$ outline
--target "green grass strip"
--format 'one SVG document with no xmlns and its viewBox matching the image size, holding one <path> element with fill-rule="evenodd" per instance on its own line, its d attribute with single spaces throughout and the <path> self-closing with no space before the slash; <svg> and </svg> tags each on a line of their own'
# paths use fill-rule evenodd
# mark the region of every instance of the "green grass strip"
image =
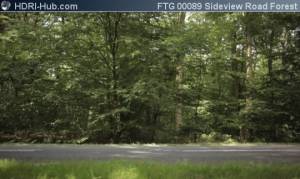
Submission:
<svg viewBox="0 0 300 179">
<path fill-rule="evenodd" d="M 193 164 L 185 162 L 181 163 L 171 164 L 147 161 L 128 161 L 124 160 L 100 161 L 75 161 L 53 162 L 36 163 L 32 162 L 23 162 L 12 160 L 0 160 L 0 178 L 3 179 L 59 179 L 63 178 L 68 179 L 215 179 L 242 179 L 246 178 L 253 179 L 300 179 L 300 164 L 273 164 L 249 163 L 235 162 L 215 164 Z"/>
</svg>

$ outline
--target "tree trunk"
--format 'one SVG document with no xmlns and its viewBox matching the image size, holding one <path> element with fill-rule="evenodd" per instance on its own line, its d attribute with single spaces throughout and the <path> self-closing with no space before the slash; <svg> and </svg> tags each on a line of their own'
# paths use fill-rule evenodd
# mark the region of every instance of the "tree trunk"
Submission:
<svg viewBox="0 0 300 179">
<path fill-rule="evenodd" d="M 271 33 L 270 40 L 268 48 L 268 69 L 269 83 L 269 87 L 272 87 L 273 85 L 273 55 L 272 57 L 273 49 L 273 44 L 274 36 L 274 32 L 272 31 Z M 272 91 L 271 92 L 271 105 L 273 102 L 273 95 L 274 95 Z"/>
<path fill-rule="evenodd" d="M 233 36 L 232 41 L 233 41 L 231 47 L 231 64 L 232 76 L 231 74 L 232 79 L 231 94 L 237 102 L 236 109 L 238 111 L 240 110 L 239 103 L 239 101 L 241 97 L 241 79 L 239 73 L 241 73 L 241 67 L 240 69 L 241 64 L 238 59 L 239 55 L 239 52 L 237 48 L 237 36 L 235 31 L 232 35 Z"/>
<path fill-rule="evenodd" d="M 182 124 L 183 119 L 182 114 L 182 105 L 180 97 L 179 97 L 181 89 L 182 89 L 182 63 L 184 56 L 183 52 L 180 51 L 177 55 L 178 64 L 176 68 L 176 84 L 178 84 L 178 90 L 179 94 L 177 94 L 177 100 L 175 116 L 176 124 L 176 129 L 178 130 Z M 179 29 L 179 31 L 183 30 L 185 23 L 186 13 L 184 12 L 180 12 L 178 15 L 177 29 Z"/>
<path fill-rule="evenodd" d="M 119 39 L 120 35 L 119 34 L 121 18 L 122 14 L 119 13 L 115 14 L 108 13 L 103 17 L 102 22 L 104 26 L 105 34 L 105 40 L 106 42 L 109 55 L 108 59 L 106 59 L 107 62 L 111 62 L 107 64 L 109 64 L 111 76 L 110 89 L 109 87 L 110 92 L 108 95 L 108 100 L 110 108 L 109 110 L 113 112 L 112 113 L 110 117 L 111 127 L 113 132 L 112 141 L 115 142 L 119 142 L 119 140 L 121 133 L 121 126 L 120 122 L 121 120 L 121 116 L 119 112 L 114 112 L 114 110 L 118 109 L 120 106 L 120 98 L 117 92 L 117 91 L 119 87 L 119 71 L 118 73 L 119 67 L 118 57 L 119 43 Z"/>
<path fill-rule="evenodd" d="M 254 77 L 254 67 L 253 50 L 253 43 L 252 45 L 253 40 L 251 35 L 248 31 L 248 29 L 246 29 L 246 59 L 246 81 L 246 89 L 248 90 L 246 95 L 245 98 L 245 110 L 246 114 L 251 113 L 252 103 L 251 84 Z M 240 139 L 242 142 L 246 142 L 249 137 L 249 130 L 247 126 L 247 120 L 248 116 L 246 116 L 240 128 Z M 249 90 L 250 88 L 250 92 Z"/>
</svg>

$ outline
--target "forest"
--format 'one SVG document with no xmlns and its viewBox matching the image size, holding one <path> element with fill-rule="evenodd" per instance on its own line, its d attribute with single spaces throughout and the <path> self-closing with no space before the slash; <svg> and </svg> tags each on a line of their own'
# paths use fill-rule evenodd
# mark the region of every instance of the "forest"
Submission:
<svg viewBox="0 0 300 179">
<path fill-rule="evenodd" d="M 167 13 L 42 13 L 0 13 L 0 142 L 63 143 L 183 143 L 218 142 L 300 142 L 300 31 L 300 13 L 191 13 L 187 12 Z"/>
</svg>

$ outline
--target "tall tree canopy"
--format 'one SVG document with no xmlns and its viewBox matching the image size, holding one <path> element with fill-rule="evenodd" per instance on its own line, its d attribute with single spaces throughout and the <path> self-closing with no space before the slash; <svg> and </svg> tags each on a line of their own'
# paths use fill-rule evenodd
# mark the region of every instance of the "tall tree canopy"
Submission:
<svg viewBox="0 0 300 179">
<path fill-rule="evenodd" d="M 216 14 L 206 13 L 96 13 L 75 14 L 57 13 L 23 13 L 19 14 L 0 14 L 0 116 L 1 140 L 7 140 L 7 136 L 20 136 L 33 142 L 63 142 L 83 138 L 87 141 L 100 143 L 163 142 L 198 142 L 206 140 L 224 140 L 231 139 L 239 141 L 294 142 L 300 140 L 300 62 L 299 58 L 300 46 L 294 30 L 300 21 L 300 14 L 220 13 Z"/>
</svg>

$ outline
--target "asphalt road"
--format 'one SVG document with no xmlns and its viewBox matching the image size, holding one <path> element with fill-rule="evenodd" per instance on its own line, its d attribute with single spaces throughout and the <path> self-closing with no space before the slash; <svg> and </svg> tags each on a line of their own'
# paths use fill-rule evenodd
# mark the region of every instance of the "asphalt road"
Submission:
<svg viewBox="0 0 300 179">
<path fill-rule="evenodd" d="M 65 160 L 99 160 L 122 159 L 133 159 L 140 160 L 138 159 L 156 160 L 170 163 L 184 161 L 200 163 L 207 162 L 225 162 L 236 161 L 276 163 L 300 163 L 300 145 L 258 145 L 249 146 L 245 145 L 233 146 L 212 146 L 190 145 L 108 145 L 41 145 L 33 144 L 35 145 L 27 144 L 0 144 L 0 159 L 11 159 L 31 161 L 42 161 Z"/>
</svg>

